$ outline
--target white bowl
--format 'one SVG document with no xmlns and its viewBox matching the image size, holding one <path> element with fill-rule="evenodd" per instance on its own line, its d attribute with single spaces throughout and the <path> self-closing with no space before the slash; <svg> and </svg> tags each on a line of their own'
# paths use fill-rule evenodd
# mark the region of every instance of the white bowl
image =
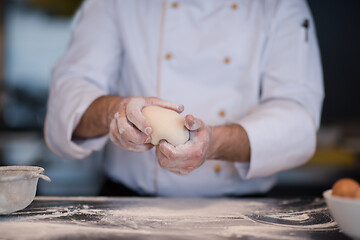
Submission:
<svg viewBox="0 0 360 240">
<path fill-rule="evenodd" d="M 50 178 L 42 174 L 44 171 L 44 169 L 40 167 L 26 166 L 7 166 L 5 167 L 0 167 L 0 214 L 9 214 L 16 211 L 23 209 L 29 205 L 33 200 L 36 194 L 37 184 L 39 177 L 47 181 L 50 181 Z"/>
<path fill-rule="evenodd" d="M 332 190 L 328 190 L 323 193 L 324 197 L 331 214 L 342 230 L 349 236 L 355 239 L 360 239 L 360 199 L 355 199 L 343 197 L 332 196 Z"/>
</svg>

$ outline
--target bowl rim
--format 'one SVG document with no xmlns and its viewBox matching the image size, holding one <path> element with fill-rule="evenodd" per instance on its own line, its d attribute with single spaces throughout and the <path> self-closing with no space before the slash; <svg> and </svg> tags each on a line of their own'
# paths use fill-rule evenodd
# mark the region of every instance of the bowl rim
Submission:
<svg viewBox="0 0 360 240">
<path fill-rule="evenodd" d="M 36 166 L 0 166 L 0 172 L 5 171 L 25 171 L 25 173 L 21 175 L 4 177 L 0 177 L 0 182 L 10 181 L 21 180 L 25 179 L 38 178 L 38 175 L 43 173 L 44 172 L 44 168 Z"/>
<path fill-rule="evenodd" d="M 333 196 L 332 193 L 332 189 L 329 189 L 323 192 L 323 196 L 325 199 L 337 202 L 348 203 L 355 204 L 359 204 L 360 206 L 360 199 L 356 199 L 347 197 Z"/>
</svg>

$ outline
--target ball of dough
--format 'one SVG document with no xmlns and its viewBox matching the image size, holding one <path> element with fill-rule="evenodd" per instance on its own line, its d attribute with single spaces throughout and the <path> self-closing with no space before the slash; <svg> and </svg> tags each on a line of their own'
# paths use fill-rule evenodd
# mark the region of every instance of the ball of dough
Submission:
<svg viewBox="0 0 360 240">
<path fill-rule="evenodd" d="M 154 145 L 159 145 L 160 140 L 164 139 L 168 142 L 174 146 L 177 146 L 183 144 L 189 140 L 189 131 L 184 125 L 184 119 L 176 112 L 172 110 L 156 106 L 150 106 L 143 108 L 142 113 L 149 122 L 151 126 L 153 131 L 151 135 L 152 140 L 150 141 Z"/>
</svg>

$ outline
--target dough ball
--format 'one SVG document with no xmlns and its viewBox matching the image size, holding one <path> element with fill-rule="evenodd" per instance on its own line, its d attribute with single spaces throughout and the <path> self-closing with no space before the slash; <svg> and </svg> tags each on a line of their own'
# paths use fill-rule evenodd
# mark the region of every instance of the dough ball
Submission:
<svg viewBox="0 0 360 240">
<path fill-rule="evenodd" d="M 172 110 L 156 106 L 148 106 L 143 109 L 142 113 L 149 122 L 151 126 L 153 131 L 151 135 L 152 140 L 150 141 L 154 145 L 159 145 L 160 140 L 164 139 L 168 142 L 174 146 L 177 146 L 183 144 L 189 140 L 189 133 L 188 129 L 184 125 L 185 121 L 178 113 Z"/>
<path fill-rule="evenodd" d="M 332 188 L 332 195 L 334 196 L 347 197 L 354 198 L 357 192 L 360 188 L 360 186 L 358 182 L 350 178 L 344 178 L 335 182 L 335 183 Z"/>
</svg>

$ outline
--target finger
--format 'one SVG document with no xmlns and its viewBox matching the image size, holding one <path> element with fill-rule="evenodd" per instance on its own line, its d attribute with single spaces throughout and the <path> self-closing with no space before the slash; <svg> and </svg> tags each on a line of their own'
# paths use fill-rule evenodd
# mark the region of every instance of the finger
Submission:
<svg viewBox="0 0 360 240">
<path fill-rule="evenodd" d="M 164 140 L 161 140 L 159 145 L 156 148 L 156 153 L 159 165 L 163 168 L 167 169 L 170 168 L 174 168 L 178 165 L 178 161 L 175 159 L 171 159 L 165 154 L 161 151 L 161 145 L 170 145 L 171 148 L 173 146 L 169 144 Z"/>
<path fill-rule="evenodd" d="M 151 144 L 135 144 L 127 141 L 116 139 L 115 140 L 115 141 L 112 140 L 113 143 L 122 148 L 132 152 L 144 152 L 151 149 L 154 146 Z"/>
<path fill-rule="evenodd" d="M 116 119 L 114 119 L 111 121 L 110 128 L 110 138 L 112 142 L 118 146 L 130 151 L 135 152 L 143 152 L 148 150 L 152 148 L 154 146 L 151 144 L 136 144 L 126 140 L 121 136 L 118 130 Z"/>
<path fill-rule="evenodd" d="M 162 153 L 161 152 L 157 146 L 156 153 L 156 155 L 158 160 L 159 166 L 167 170 L 179 175 L 184 175 L 190 172 L 194 169 L 193 167 L 189 167 L 181 166 L 184 164 L 180 161 L 176 161 L 170 160 Z"/>
<path fill-rule="evenodd" d="M 158 147 L 156 150 L 156 154 L 159 165 L 161 167 L 165 169 L 174 168 L 180 168 L 181 166 L 181 161 L 173 160 L 168 159 L 159 149 Z"/>
<path fill-rule="evenodd" d="M 151 135 L 152 131 L 151 125 L 143 115 L 141 111 L 142 111 L 143 107 L 146 106 L 146 102 L 144 98 L 135 98 L 128 102 L 125 110 L 126 114 L 127 120 L 133 124 L 142 132 L 149 136 Z"/>
<path fill-rule="evenodd" d="M 143 133 L 138 130 L 130 123 L 128 121 L 125 117 L 120 117 L 116 119 L 117 124 L 121 138 L 122 138 L 130 142 L 137 144 L 141 144 L 150 143 L 151 139 L 151 137 Z"/>
<path fill-rule="evenodd" d="M 191 171 L 199 166 L 199 162 L 202 156 L 201 149 L 194 149 L 193 145 L 184 145 L 175 147 L 165 141 L 161 141 L 158 147 L 157 147 L 164 157 L 161 161 L 161 165 L 166 169 L 171 168 L 176 168 L 183 169 L 187 171 L 189 170 Z"/>
<path fill-rule="evenodd" d="M 179 153 L 175 147 L 167 142 L 168 141 L 161 140 L 158 147 L 159 149 L 165 157 L 171 160 L 175 160 L 181 157 L 181 153 Z"/>
<path fill-rule="evenodd" d="M 154 146 L 151 144 L 140 144 L 140 145 L 129 142 L 128 141 L 125 145 L 125 148 L 130 151 L 135 152 L 144 152 L 151 149 Z"/>
<path fill-rule="evenodd" d="M 183 145 L 178 145 L 180 146 L 175 147 L 167 142 L 165 141 L 161 141 L 158 147 L 163 154 L 169 159 L 173 161 L 186 161 L 190 159 L 196 159 L 200 157 L 201 155 L 201 149 L 197 149 L 200 147 L 193 143 L 193 142 L 189 141 Z M 197 138 L 198 134 L 194 134 L 197 136 L 194 138 Z"/>
<path fill-rule="evenodd" d="M 166 169 L 169 171 L 181 176 L 184 176 L 190 173 L 191 171 L 186 170 L 184 169 L 170 168 L 171 169 Z"/>
<path fill-rule="evenodd" d="M 179 113 L 183 112 L 184 108 L 185 107 L 181 104 L 175 104 L 165 100 L 159 98 L 153 97 L 149 98 L 147 100 L 148 105 L 154 105 L 169 109 L 173 110 Z"/>
<path fill-rule="evenodd" d="M 189 114 L 185 116 L 185 125 L 190 131 L 194 131 L 199 129 L 205 126 L 204 122 L 200 119 L 199 118 L 195 118 L 194 116 Z"/>
<path fill-rule="evenodd" d="M 156 147 L 156 151 L 155 152 L 156 156 L 159 166 L 165 169 L 167 169 L 169 166 L 169 162 L 167 157 L 160 151 L 159 147 Z"/>
<path fill-rule="evenodd" d="M 191 172 L 195 169 L 198 167 L 193 166 L 196 164 L 195 163 L 190 161 L 174 160 L 169 160 L 160 150 L 158 146 L 156 149 L 156 154 L 158 161 L 159 165 L 163 168 L 178 175 L 185 175 Z"/>
<path fill-rule="evenodd" d="M 119 135 L 118 128 L 116 122 L 115 118 L 114 120 L 113 118 L 110 124 L 110 130 L 109 132 L 110 140 L 116 144 L 116 145 L 121 146 L 120 137 L 120 133 Z"/>
</svg>

